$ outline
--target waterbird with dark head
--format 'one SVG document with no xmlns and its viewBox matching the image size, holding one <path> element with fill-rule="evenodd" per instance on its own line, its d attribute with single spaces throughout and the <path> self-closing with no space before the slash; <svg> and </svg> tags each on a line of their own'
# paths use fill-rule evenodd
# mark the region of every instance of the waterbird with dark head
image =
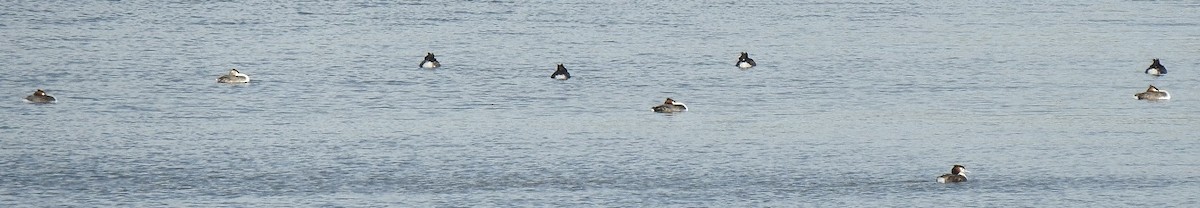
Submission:
<svg viewBox="0 0 1200 208">
<path fill-rule="evenodd" d="M 1164 66 L 1160 63 L 1159 59 L 1152 59 L 1152 63 L 1146 70 L 1145 68 L 1145 73 L 1148 74 L 1156 76 L 1160 76 L 1164 75 L 1168 72 L 1167 71 Z"/>
<path fill-rule="evenodd" d="M 563 64 L 558 64 L 557 67 L 556 71 L 552 73 L 551 78 L 561 80 L 566 80 L 570 78 L 570 75 L 567 70 L 564 66 Z"/>
<path fill-rule="evenodd" d="M 423 68 L 427 68 L 430 69 L 440 67 L 440 63 L 435 57 L 435 55 L 430 52 L 425 56 L 423 61 L 421 62 L 419 66 Z"/>
<path fill-rule="evenodd" d="M 937 177 L 937 183 L 954 183 L 963 182 L 967 181 L 966 173 L 968 173 L 964 166 L 960 165 L 954 165 L 951 170 L 950 174 L 945 174 Z"/>
<path fill-rule="evenodd" d="M 747 69 L 756 66 L 756 64 L 754 60 L 748 57 L 748 53 L 744 52 L 741 52 L 740 57 L 739 55 L 738 62 L 734 65 L 742 69 Z"/>
<path fill-rule="evenodd" d="M 1161 90 L 1151 84 L 1145 92 L 1137 93 L 1134 95 L 1135 99 L 1140 100 L 1166 100 L 1171 98 L 1170 95 L 1167 91 Z"/>
<path fill-rule="evenodd" d="M 52 96 L 48 95 L 46 92 L 41 89 L 37 89 L 33 94 L 26 97 L 25 99 L 30 102 L 35 103 L 51 103 L 56 102 L 56 99 Z"/>
<path fill-rule="evenodd" d="M 687 106 L 682 103 L 674 101 L 672 98 L 666 98 L 663 104 L 658 106 L 652 107 L 653 112 L 666 113 L 670 113 L 687 111 Z"/>
</svg>

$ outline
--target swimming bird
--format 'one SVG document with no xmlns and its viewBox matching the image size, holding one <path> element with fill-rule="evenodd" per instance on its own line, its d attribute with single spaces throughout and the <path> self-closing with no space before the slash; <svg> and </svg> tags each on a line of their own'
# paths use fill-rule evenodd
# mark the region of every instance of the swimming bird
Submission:
<svg viewBox="0 0 1200 208">
<path fill-rule="evenodd" d="M 1160 76 L 1164 75 L 1168 72 L 1167 71 L 1163 65 L 1161 65 L 1159 59 L 1152 59 L 1152 63 L 1146 70 L 1145 68 L 1145 73 L 1148 74 L 1156 76 Z"/>
<path fill-rule="evenodd" d="M 423 68 L 428 68 L 430 69 L 440 67 L 440 62 L 436 59 L 434 54 L 428 52 L 424 59 L 419 66 Z"/>
<path fill-rule="evenodd" d="M 1138 93 L 1133 96 L 1138 100 L 1163 100 L 1170 99 L 1170 94 L 1166 91 L 1160 90 L 1156 87 L 1151 84 L 1145 92 Z"/>
<path fill-rule="evenodd" d="M 754 60 L 748 57 L 748 54 L 745 52 L 741 52 L 739 59 L 738 57 L 738 62 L 734 65 L 742 69 L 747 69 L 756 66 L 756 64 Z"/>
<path fill-rule="evenodd" d="M 680 112 L 687 111 L 687 107 L 683 103 L 677 102 L 670 98 L 666 98 L 664 104 L 658 106 L 652 107 L 653 112 L 666 113 Z"/>
<path fill-rule="evenodd" d="M 570 75 L 567 70 L 563 65 L 564 64 L 558 64 L 557 67 L 556 71 L 552 73 L 551 78 L 556 79 L 562 80 L 566 80 L 570 78 Z"/>
<path fill-rule="evenodd" d="M 942 175 L 936 178 L 938 183 L 952 183 L 963 182 L 967 181 L 966 173 L 968 172 L 963 165 L 954 165 L 951 170 L 951 173 Z"/>
<path fill-rule="evenodd" d="M 25 99 L 30 102 L 35 103 L 49 103 L 56 102 L 55 98 L 46 94 L 42 89 L 37 89 L 33 94 L 26 97 Z"/>
<path fill-rule="evenodd" d="M 248 76 L 248 75 L 240 73 L 239 71 L 235 69 L 231 69 L 229 73 L 218 78 L 217 81 L 219 83 L 247 83 L 251 80 Z"/>
</svg>

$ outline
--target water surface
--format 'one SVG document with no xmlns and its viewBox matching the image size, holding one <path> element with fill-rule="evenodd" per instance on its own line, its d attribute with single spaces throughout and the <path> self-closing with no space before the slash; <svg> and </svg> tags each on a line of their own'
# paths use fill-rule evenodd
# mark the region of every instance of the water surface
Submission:
<svg viewBox="0 0 1200 208">
<path fill-rule="evenodd" d="M 0 88 L 8 101 L 0 103 L 7 115 L 0 119 L 0 203 L 5 207 L 62 206 L 268 206 L 685 207 L 902 206 L 1103 206 L 1158 207 L 1196 204 L 1200 178 L 1197 133 L 1200 51 L 1200 4 L 1191 1 L 929 2 L 761 1 L 406 1 L 397 2 L 309 1 L 282 3 L 259 1 L 136 2 L 132 1 L 0 2 Z M 933 182 L 955 163 L 971 169 L 971 182 L 947 185 Z M 1172 93 L 1173 100 L 1149 103 L 1131 98 L 1151 83 Z M 689 104 L 689 112 L 662 115 L 649 110 L 667 97 Z M 232 85 L 214 83 L 230 67 L 251 75 L 252 83 Z M 59 99 L 58 104 L 36 105 L 20 100 L 40 87 Z M 1171 73 L 1157 79 L 1141 73 L 1153 58 L 1160 58 Z M 426 52 L 435 53 L 444 66 L 433 71 L 416 67 Z M 574 76 L 565 82 L 548 78 L 557 63 L 563 63 Z M 743 71 L 733 65 L 743 50 L 760 64 Z"/>
</svg>

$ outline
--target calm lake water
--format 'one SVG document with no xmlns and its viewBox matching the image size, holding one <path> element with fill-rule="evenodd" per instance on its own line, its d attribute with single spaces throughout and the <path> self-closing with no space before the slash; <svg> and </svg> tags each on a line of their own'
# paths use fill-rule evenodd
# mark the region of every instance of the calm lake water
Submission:
<svg viewBox="0 0 1200 208">
<path fill-rule="evenodd" d="M 474 207 L 880 207 L 980 206 L 985 207 L 1168 207 L 1200 204 L 1200 38 L 1200 1 L 1026 1 L 1004 2 L 918 1 L 441 1 L 181 1 L 0 1 L 0 110 L 0 205 L 4 207 L 80 206 L 121 207 L 306 207 L 311 206 Z M 960 163 L 971 171 L 969 183 L 937 184 L 934 178 Z M 1154 103 L 1132 99 L 1150 84 L 1171 92 L 1173 99 Z M 689 104 L 689 112 L 664 114 L 649 111 L 668 97 Z M 250 84 L 218 84 L 214 80 L 234 67 L 251 76 Z M 40 87 L 60 100 L 53 104 L 30 104 L 22 99 Z M 444 66 L 433 70 L 416 68 L 426 51 L 435 53 Z M 1170 71 L 1158 79 L 1142 73 L 1155 57 Z M 733 65 L 742 50 L 760 64 L 744 71 Z M 565 81 L 548 78 L 557 63 L 563 63 L 574 77 Z"/>
</svg>

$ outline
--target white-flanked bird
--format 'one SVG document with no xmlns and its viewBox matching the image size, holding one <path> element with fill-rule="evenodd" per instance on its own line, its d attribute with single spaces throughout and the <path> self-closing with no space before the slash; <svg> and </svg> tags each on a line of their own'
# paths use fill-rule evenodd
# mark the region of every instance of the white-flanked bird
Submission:
<svg viewBox="0 0 1200 208">
<path fill-rule="evenodd" d="M 222 76 L 218 78 L 217 77 L 217 82 L 220 83 L 247 83 L 251 80 L 250 79 L 246 74 L 241 73 L 237 70 L 235 69 L 231 69 L 228 74 Z"/>
</svg>

